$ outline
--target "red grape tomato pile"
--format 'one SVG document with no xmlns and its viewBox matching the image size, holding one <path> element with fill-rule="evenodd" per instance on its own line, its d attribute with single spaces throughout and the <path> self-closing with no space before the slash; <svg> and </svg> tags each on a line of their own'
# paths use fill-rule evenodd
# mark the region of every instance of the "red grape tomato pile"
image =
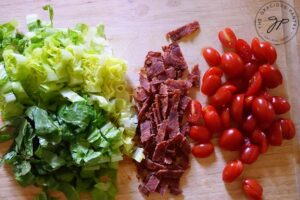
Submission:
<svg viewBox="0 0 300 200">
<path fill-rule="evenodd" d="M 291 106 L 285 97 L 276 95 L 276 96 L 271 95 L 270 91 L 283 83 L 283 77 L 279 69 L 276 65 L 277 53 L 275 48 L 269 42 L 261 41 L 255 37 L 249 43 L 242 38 L 238 38 L 230 28 L 226 28 L 218 33 L 218 37 L 224 50 L 223 54 L 212 47 L 207 47 L 202 50 L 202 54 L 209 68 L 203 74 L 200 91 L 207 96 L 207 105 L 203 106 L 196 100 L 191 101 L 190 105 L 187 110 L 187 120 L 191 125 L 189 136 L 194 142 L 192 149 L 193 155 L 198 158 L 202 158 L 210 156 L 214 151 L 214 147 L 210 140 L 215 133 L 219 138 L 217 143 L 222 149 L 230 151 L 240 151 L 240 156 L 235 160 L 229 161 L 224 168 L 222 177 L 223 181 L 229 183 L 235 180 L 243 173 L 244 165 L 249 165 L 255 162 L 261 154 L 267 151 L 269 145 L 280 146 L 284 139 L 289 140 L 295 136 L 295 126 L 292 120 L 283 118 L 279 115 L 289 112 Z M 254 179 L 247 178 L 242 181 L 242 187 L 246 195 L 252 199 L 262 199 L 263 194 L 263 190 L 260 184 Z"/>
</svg>

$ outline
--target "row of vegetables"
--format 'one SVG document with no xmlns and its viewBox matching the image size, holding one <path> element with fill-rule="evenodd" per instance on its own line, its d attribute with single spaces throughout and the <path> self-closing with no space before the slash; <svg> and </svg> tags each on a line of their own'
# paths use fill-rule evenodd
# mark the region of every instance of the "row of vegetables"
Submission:
<svg viewBox="0 0 300 200">
<path fill-rule="evenodd" d="M 54 28 L 53 23 L 53 8 L 49 5 L 42 8 L 50 13 L 50 22 L 41 21 L 36 15 L 28 15 L 27 20 L 28 32 L 24 34 L 19 32 L 15 21 L 0 25 L 0 105 L 2 121 L 0 137 L 0 143 L 13 139 L 13 143 L 8 151 L 0 161 L 11 166 L 16 180 L 21 186 L 36 185 L 44 190 L 35 198 L 39 200 L 55 199 L 51 191 L 62 191 L 68 199 L 80 199 L 79 192 L 89 192 L 93 199 L 114 199 L 117 192 L 116 186 L 118 163 L 126 154 L 135 160 L 142 183 L 139 188 L 142 193 L 148 195 L 152 192 L 166 193 L 167 188 L 175 195 L 182 193 L 179 184 L 180 178 L 189 165 L 189 152 L 199 159 L 210 156 L 214 151 L 214 145 L 210 142 L 213 136 L 219 137 L 219 146 L 225 150 L 241 152 L 240 157 L 227 163 L 223 171 L 223 182 L 231 182 L 241 175 L 245 164 L 252 164 L 258 159 L 259 155 L 266 152 L 269 145 L 280 146 L 283 139 L 291 139 L 296 135 L 293 120 L 285 119 L 280 115 L 290 111 L 290 105 L 284 97 L 271 95 L 270 90 L 282 84 L 283 78 L 275 63 L 277 58 L 276 50 L 270 43 L 254 38 L 250 45 L 243 39 L 238 39 L 230 28 L 220 31 L 218 36 L 224 50 L 222 55 L 212 47 L 205 48 L 202 53 L 209 67 L 204 74 L 200 85 L 200 72 L 196 65 L 185 80 L 183 76 L 188 69 L 178 43 L 181 39 L 199 30 L 199 22 L 193 22 L 168 33 L 167 37 L 173 41 L 170 45 L 163 47 L 163 52 L 149 52 L 140 74 L 140 85 L 135 91 L 135 105 L 126 82 L 126 64 L 124 60 L 114 57 L 104 33 L 104 26 L 90 27 L 84 24 L 78 24 L 73 28 Z M 245 193 L 253 199 L 262 199 L 263 189 L 257 181 L 247 177 L 242 183 Z M 208 97 L 207 105 L 203 107 L 200 102 L 187 96 L 191 87 L 197 87 Z M 194 145 L 190 149 L 188 135 Z"/>
</svg>

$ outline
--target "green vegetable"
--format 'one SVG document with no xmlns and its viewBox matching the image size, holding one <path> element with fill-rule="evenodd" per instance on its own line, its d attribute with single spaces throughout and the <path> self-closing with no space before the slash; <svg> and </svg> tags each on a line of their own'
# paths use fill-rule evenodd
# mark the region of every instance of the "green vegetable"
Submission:
<svg viewBox="0 0 300 200">
<path fill-rule="evenodd" d="M 122 139 L 124 132 L 124 128 L 118 127 L 109 121 L 108 115 L 104 110 L 96 109 L 85 101 L 72 103 L 63 105 L 55 112 L 49 112 L 36 106 L 29 107 L 25 112 L 26 116 L 23 120 L 11 149 L 4 157 L 5 162 L 12 165 L 14 174 L 18 182 L 22 185 L 34 184 L 43 187 L 46 191 L 51 189 L 60 190 L 66 195 L 68 199 L 79 199 L 77 192 L 83 190 L 97 193 L 102 193 L 110 199 L 114 197 L 116 189 L 115 182 L 116 181 L 115 162 L 122 160 L 121 148 L 123 144 Z M 45 198 L 46 193 L 44 193 L 37 198 Z"/>
<path fill-rule="evenodd" d="M 50 22 L 41 21 L 36 14 L 27 16 L 27 24 L 28 32 L 24 34 L 17 32 L 17 23 L 13 21 L 0 25 L 0 114 L 4 122 L 0 130 L 0 143 L 13 138 L 14 142 L 10 149 L 0 161 L 8 164 L 12 167 L 14 175 L 18 183 L 24 186 L 33 184 L 43 188 L 43 192 L 36 197 L 37 200 L 52 200 L 50 191 L 55 190 L 62 191 L 68 199 L 75 200 L 79 199 L 79 191 L 91 192 L 93 199 L 114 199 L 117 191 L 116 182 L 116 173 L 118 162 L 123 159 L 124 154 L 131 155 L 134 150 L 133 140 L 137 124 L 137 118 L 132 109 L 131 97 L 128 91 L 126 77 L 126 62 L 114 56 L 104 33 L 104 26 L 90 27 L 85 24 L 78 24 L 73 28 L 55 28 L 53 22 L 54 14 L 52 6 L 47 5 L 42 8 L 49 12 Z M 135 156 L 137 161 L 143 157 L 139 154 Z"/>
</svg>

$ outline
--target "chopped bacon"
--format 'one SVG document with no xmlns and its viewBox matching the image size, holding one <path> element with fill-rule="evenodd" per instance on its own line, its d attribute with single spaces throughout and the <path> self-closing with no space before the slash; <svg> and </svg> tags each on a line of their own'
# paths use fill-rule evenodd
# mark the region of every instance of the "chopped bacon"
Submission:
<svg viewBox="0 0 300 200">
<path fill-rule="evenodd" d="M 165 193 L 167 189 L 173 194 L 177 195 L 182 192 L 179 186 L 179 181 L 185 169 L 189 168 L 189 154 L 191 150 L 189 143 L 185 136 L 189 130 L 189 124 L 180 125 L 187 106 L 192 99 L 187 96 L 189 88 L 198 84 L 199 77 L 200 73 L 197 67 L 194 67 L 187 80 L 183 80 L 182 77 L 187 68 L 186 62 L 177 43 L 173 43 L 168 46 L 163 47 L 163 53 L 157 52 L 148 52 L 145 63 L 140 73 L 140 87 L 135 88 L 134 98 L 138 112 L 139 128 L 137 131 L 137 139 L 139 146 L 144 149 L 145 158 L 141 163 L 137 163 L 139 177 L 142 181 L 139 189 L 143 194 L 148 195 L 153 192 Z"/>
<path fill-rule="evenodd" d="M 182 38 L 192 34 L 200 29 L 200 26 L 198 21 L 195 21 L 178 28 L 175 30 L 168 32 L 166 36 L 169 38 L 174 42 L 179 40 L 182 39 Z"/>
</svg>

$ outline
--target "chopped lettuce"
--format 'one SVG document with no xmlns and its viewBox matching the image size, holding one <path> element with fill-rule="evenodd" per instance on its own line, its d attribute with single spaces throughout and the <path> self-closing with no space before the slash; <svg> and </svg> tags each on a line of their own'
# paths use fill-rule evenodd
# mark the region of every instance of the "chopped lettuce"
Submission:
<svg viewBox="0 0 300 200">
<path fill-rule="evenodd" d="M 45 189 L 36 199 L 55 199 L 49 194 L 49 190 L 58 190 L 63 192 L 68 199 L 79 199 L 78 192 L 85 191 L 91 192 L 93 199 L 113 199 L 117 191 L 116 184 L 116 171 L 119 161 L 123 159 L 123 154 L 132 155 L 134 148 L 133 139 L 137 125 L 137 118 L 132 109 L 131 97 L 128 88 L 125 76 L 126 72 L 126 62 L 113 56 L 111 47 L 105 37 L 103 24 L 93 27 L 83 24 L 78 24 L 73 28 L 55 28 L 53 20 L 54 14 L 52 6 L 47 5 L 42 8 L 49 12 L 50 22 L 42 21 L 35 13 L 26 17 L 28 32 L 24 34 L 17 31 L 17 23 L 13 21 L 0 25 L 0 113 L 5 125 L 0 130 L 0 142 L 14 138 L 14 143 L 11 148 L 0 161 L 4 161 L 12 166 L 16 180 L 23 186 L 34 184 Z M 138 161 L 142 160 L 142 155 L 137 148 L 134 158 Z"/>
</svg>

